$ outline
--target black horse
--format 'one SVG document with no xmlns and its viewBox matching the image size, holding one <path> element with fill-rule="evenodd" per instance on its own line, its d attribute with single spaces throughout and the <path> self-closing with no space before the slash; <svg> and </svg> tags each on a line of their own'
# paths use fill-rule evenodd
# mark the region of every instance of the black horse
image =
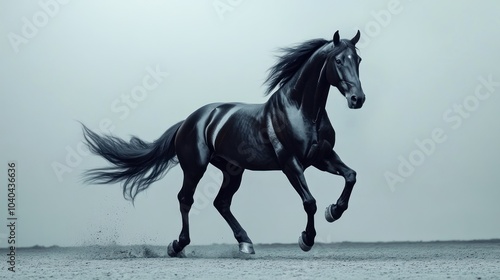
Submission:
<svg viewBox="0 0 500 280">
<path fill-rule="evenodd" d="M 265 104 L 215 103 L 203 106 L 182 121 L 169 128 L 157 141 L 147 143 L 133 136 L 129 142 L 112 136 L 100 136 L 83 125 L 85 139 L 92 152 L 105 158 L 115 166 L 88 170 L 85 175 L 87 181 L 104 184 L 123 181 L 123 194 L 125 198 L 133 201 L 137 194 L 149 187 L 151 183 L 161 179 L 170 168 L 179 163 L 184 173 L 182 188 L 178 194 L 182 219 L 182 229 L 178 239 L 168 245 L 168 254 L 173 257 L 183 255 L 183 249 L 190 243 L 188 214 L 194 201 L 193 197 L 198 183 L 210 162 L 223 172 L 223 182 L 220 190 L 213 204 L 230 226 L 239 245 L 239 251 L 254 254 L 252 241 L 232 213 L 230 207 L 233 196 L 239 188 L 244 170 L 282 170 L 301 198 L 308 219 L 306 227 L 299 238 L 300 249 L 307 251 L 313 246 L 316 233 L 314 225 L 314 215 L 317 209 L 316 202 L 309 190 L 304 175 L 304 170 L 310 166 L 345 177 L 345 187 L 336 204 L 328 206 L 325 213 L 326 221 L 331 222 L 339 219 L 348 206 L 348 202 L 356 179 L 356 172 L 343 163 L 334 150 L 335 133 L 325 109 L 330 86 L 335 86 L 347 100 L 348 107 L 353 109 L 362 108 L 365 98 L 359 79 L 359 64 L 361 60 L 356 51 L 355 45 L 360 37 L 359 31 L 352 40 L 340 39 L 338 30 L 331 41 L 320 39 L 311 40 L 290 48 L 282 49 L 283 54 L 272 68 L 266 81 L 268 94 L 274 91 Z"/>
</svg>

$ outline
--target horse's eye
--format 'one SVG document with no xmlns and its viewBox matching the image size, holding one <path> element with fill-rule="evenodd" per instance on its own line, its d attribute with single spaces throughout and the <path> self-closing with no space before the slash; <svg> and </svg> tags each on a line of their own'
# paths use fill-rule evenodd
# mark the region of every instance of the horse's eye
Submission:
<svg viewBox="0 0 500 280">
<path fill-rule="evenodd" d="M 335 59 L 335 62 L 340 65 L 342 63 L 340 59 Z"/>
</svg>

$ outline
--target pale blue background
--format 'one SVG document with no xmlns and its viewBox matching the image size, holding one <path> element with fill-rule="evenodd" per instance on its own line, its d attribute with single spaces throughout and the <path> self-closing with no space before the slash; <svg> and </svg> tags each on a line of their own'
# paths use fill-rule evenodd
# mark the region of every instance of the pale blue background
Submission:
<svg viewBox="0 0 500 280">
<path fill-rule="evenodd" d="M 499 150 L 500 86 L 487 98 L 455 129 L 442 115 L 473 95 L 482 75 L 500 81 L 499 59 L 500 1 L 314 1 L 160 1 L 71 1 L 63 6 L 16 52 L 9 39 L 13 33 L 21 35 L 25 17 L 32 22 L 32 17 L 43 10 L 38 1 L 0 1 L 0 8 L 0 167 L 0 224 L 6 223 L 6 162 L 13 159 L 18 163 L 18 217 L 17 240 L 19 246 L 46 245 L 69 246 L 91 244 L 167 244 L 179 235 L 180 218 L 176 196 L 181 183 L 181 169 L 177 167 L 137 198 L 135 208 L 123 199 L 119 186 L 84 186 L 79 175 L 86 169 L 106 164 L 99 157 L 73 155 L 82 137 L 78 119 L 97 131 L 101 120 L 112 121 L 114 135 L 126 138 L 133 134 L 147 141 L 154 141 L 169 127 L 206 103 L 222 101 L 265 102 L 263 82 L 268 68 L 275 62 L 275 49 L 313 38 L 330 38 L 338 28 L 342 37 L 352 37 L 359 28 L 364 33 L 358 46 L 363 60 L 359 70 L 367 101 L 361 110 L 350 110 L 337 90 L 332 88 L 327 108 L 338 136 L 336 151 L 359 174 L 349 209 L 339 221 L 329 225 L 323 218 L 323 209 L 339 197 L 344 179 L 311 169 L 305 175 L 318 203 L 317 242 L 478 239 L 500 238 L 500 193 Z M 247 172 L 233 203 L 234 212 L 255 243 L 295 242 L 305 226 L 306 217 L 299 197 L 280 172 Z M 212 167 L 199 185 L 196 202 L 191 218 L 191 237 L 193 244 L 235 243 L 232 232 L 211 204 L 220 176 Z M 415 141 L 430 137 L 435 128 L 441 129 L 446 137 L 404 181 L 390 188 L 384 176 L 388 171 L 398 175 L 399 157 L 408 158 L 417 148 Z M 127 95 L 157 66 L 169 75 L 126 116 L 111 107 L 114 102 L 120 102 L 120 95 Z M 53 166 L 60 164 L 71 170 L 58 178 Z M 1 246 L 5 247 L 6 227 L 0 226 Z M 222 12 L 213 7 L 229 2 L 231 9 Z"/>
</svg>

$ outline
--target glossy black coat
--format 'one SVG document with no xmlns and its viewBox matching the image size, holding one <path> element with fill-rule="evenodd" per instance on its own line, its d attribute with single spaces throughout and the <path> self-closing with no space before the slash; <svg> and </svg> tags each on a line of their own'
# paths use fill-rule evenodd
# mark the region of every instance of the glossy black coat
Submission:
<svg viewBox="0 0 500 280">
<path fill-rule="evenodd" d="M 232 197 L 239 187 L 244 170 L 282 170 L 301 198 L 308 218 L 307 225 L 299 240 L 300 247 L 306 251 L 312 247 L 316 233 L 314 227 L 314 215 L 317 209 L 315 200 L 308 189 L 303 170 L 311 166 L 344 177 L 346 182 L 344 189 L 337 203 L 327 207 L 325 215 L 329 222 L 338 219 L 347 208 L 350 195 L 356 179 L 356 173 L 342 162 L 333 149 L 335 142 L 335 133 L 325 109 L 330 86 L 335 86 L 346 99 L 350 108 L 362 108 L 365 98 L 359 79 L 359 64 L 361 60 L 354 46 L 359 39 L 360 33 L 350 40 L 340 39 L 337 30 L 332 41 L 319 39 L 309 41 L 292 48 L 284 49 L 284 54 L 271 70 L 267 82 L 269 86 L 268 93 L 276 90 L 265 104 L 217 103 L 205 105 L 166 131 L 162 137 L 153 143 L 146 143 L 134 136 L 129 143 L 112 136 L 100 136 L 84 127 L 84 134 L 91 151 L 109 160 L 114 166 L 90 170 L 86 175 L 88 180 L 99 183 L 123 182 L 123 192 L 125 197 L 133 200 L 138 193 L 160 178 L 178 161 L 184 173 L 184 181 L 178 196 L 183 225 L 179 238 L 169 245 L 169 254 L 177 257 L 190 242 L 188 214 L 193 203 L 194 191 L 210 162 L 224 173 L 223 184 L 213 204 L 232 229 L 238 242 L 245 245 L 245 252 L 253 253 L 252 241 L 230 211 Z"/>
</svg>

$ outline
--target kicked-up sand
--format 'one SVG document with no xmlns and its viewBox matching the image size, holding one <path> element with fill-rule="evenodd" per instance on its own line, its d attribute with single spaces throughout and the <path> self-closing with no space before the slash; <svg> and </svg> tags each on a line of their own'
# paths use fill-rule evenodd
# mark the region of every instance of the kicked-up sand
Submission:
<svg viewBox="0 0 500 280">
<path fill-rule="evenodd" d="M 316 244 L 310 252 L 302 252 L 297 244 L 285 244 L 255 245 L 256 255 L 246 255 L 239 253 L 237 244 L 229 245 L 190 246 L 185 249 L 186 258 L 171 258 L 166 254 L 167 246 L 98 246 L 76 247 L 43 247 L 21 248 L 16 250 L 15 273 L 8 271 L 8 250 L 0 249 L 2 257 L 0 279 L 500 279 L 500 240 L 489 241 L 411 242 L 383 243 L 344 243 Z"/>
</svg>

